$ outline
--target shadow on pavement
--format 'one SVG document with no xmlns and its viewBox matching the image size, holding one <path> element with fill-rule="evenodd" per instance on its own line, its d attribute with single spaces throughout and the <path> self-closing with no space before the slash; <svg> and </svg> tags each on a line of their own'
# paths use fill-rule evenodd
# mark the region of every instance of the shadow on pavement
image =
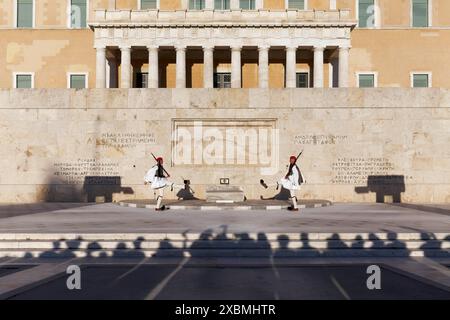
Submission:
<svg viewBox="0 0 450 320">
<path fill-rule="evenodd" d="M 385 240 L 374 234 L 369 234 L 368 238 L 356 234 L 352 240 L 343 239 L 336 233 L 325 239 L 311 239 L 307 232 L 296 235 L 280 234 L 274 239 L 262 231 L 256 234 L 242 233 L 227 233 L 227 225 L 222 225 L 220 232 L 216 233 L 211 229 L 206 229 L 195 239 L 191 239 L 187 231 L 174 239 L 153 240 L 140 235 L 133 241 L 118 241 L 114 248 L 104 248 L 101 241 L 86 241 L 81 238 L 55 240 L 52 249 L 40 254 L 38 258 L 64 258 L 73 259 L 89 249 L 82 265 L 83 290 L 68 291 L 65 286 L 67 275 L 63 274 L 59 278 L 9 298 L 16 299 L 201 299 L 207 300 L 222 299 L 430 299 L 450 299 L 450 293 L 392 271 L 382 271 L 386 278 L 383 291 L 368 291 L 366 285 L 366 265 L 353 266 L 289 266 L 287 257 L 315 257 L 322 258 L 342 256 L 343 251 L 359 250 L 359 256 L 392 256 L 392 250 L 396 250 L 396 255 L 408 259 L 411 252 L 406 243 L 400 239 L 396 233 L 388 233 Z M 449 256 L 449 252 L 443 246 L 444 241 L 450 241 L 450 236 L 440 241 L 434 234 L 424 233 L 420 236 L 424 242 L 420 247 L 426 257 Z M 230 257 L 237 264 L 225 267 L 219 264 L 206 266 L 197 263 L 204 258 L 221 259 Z M 258 266 L 237 263 L 253 257 L 259 260 Z M 170 258 L 170 263 L 161 263 L 165 258 Z M 109 258 L 114 258 L 115 264 L 109 264 Z"/>
</svg>

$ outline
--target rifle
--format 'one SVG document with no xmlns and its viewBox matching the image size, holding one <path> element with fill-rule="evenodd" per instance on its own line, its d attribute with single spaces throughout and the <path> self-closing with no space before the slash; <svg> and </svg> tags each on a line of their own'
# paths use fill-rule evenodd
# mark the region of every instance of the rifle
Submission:
<svg viewBox="0 0 450 320">
<path fill-rule="evenodd" d="M 288 173 L 287 173 L 285 178 L 287 179 L 291 172 L 294 165 L 296 165 L 296 163 L 297 161 L 304 151 L 303 149 L 298 155 L 296 158 L 295 162 L 293 163 L 295 164 L 291 164 L 289 167 Z"/>
<path fill-rule="evenodd" d="M 161 165 L 161 166 L 163 170 L 168 176 L 169 178 L 170 176 L 170 175 L 165 168 Z M 151 154 L 156 162 L 158 163 L 157 159 L 153 153 L 151 153 Z"/>
<path fill-rule="evenodd" d="M 296 158 L 295 163 L 294 161 L 294 165 L 295 165 L 297 161 L 304 151 L 303 149 L 298 155 Z"/>
</svg>

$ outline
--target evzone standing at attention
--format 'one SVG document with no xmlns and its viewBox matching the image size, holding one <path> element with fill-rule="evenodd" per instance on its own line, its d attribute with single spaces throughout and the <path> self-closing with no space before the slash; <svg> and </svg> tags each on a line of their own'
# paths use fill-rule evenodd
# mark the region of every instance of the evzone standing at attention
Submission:
<svg viewBox="0 0 450 320">
<path fill-rule="evenodd" d="M 159 157 L 155 159 L 157 162 L 146 174 L 144 178 L 145 185 L 151 184 L 151 189 L 158 191 L 157 203 L 155 209 L 157 211 L 162 211 L 166 209 L 166 205 L 162 205 L 162 201 L 164 196 L 164 190 L 166 187 L 170 187 L 172 192 L 175 188 L 178 189 L 182 189 L 184 186 L 177 185 L 173 183 L 170 183 L 168 179 L 170 176 L 163 166 L 163 157 Z"/>
<path fill-rule="evenodd" d="M 290 156 L 290 162 L 289 169 L 285 177 L 272 186 L 276 186 L 277 191 L 280 185 L 285 189 L 289 190 L 290 194 L 290 198 L 292 205 L 288 210 L 293 211 L 299 211 L 297 203 L 296 190 L 300 190 L 301 184 L 306 182 L 299 168 L 296 163 L 298 158 L 295 156 Z M 260 182 L 267 190 L 268 186 L 264 181 L 265 180 L 260 180 Z"/>
</svg>

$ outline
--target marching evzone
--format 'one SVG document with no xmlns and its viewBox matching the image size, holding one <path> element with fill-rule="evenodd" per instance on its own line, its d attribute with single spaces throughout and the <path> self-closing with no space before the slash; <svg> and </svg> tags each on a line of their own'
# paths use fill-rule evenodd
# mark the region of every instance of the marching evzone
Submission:
<svg viewBox="0 0 450 320">
<path fill-rule="evenodd" d="M 287 209 L 293 211 L 298 211 L 297 198 L 295 194 L 297 190 L 300 190 L 301 184 L 305 183 L 305 180 L 300 170 L 296 164 L 298 157 L 294 156 L 290 156 L 290 162 L 289 169 L 285 177 L 277 182 L 277 183 L 272 185 L 277 187 L 275 188 L 278 190 L 281 184 L 281 186 L 286 189 L 290 191 L 290 199 L 293 205 Z M 260 180 L 260 182 L 267 190 L 268 186 L 264 181 L 265 180 Z"/>
<path fill-rule="evenodd" d="M 166 187 L 170 187 L 172 192 L 175 188 L 178 189 L 182 189 L 184 186 L 177 185 L 168 181 L 168 179 L 170 176 L 163 166 L 163 158 L 161 157 L 156 158 L 154 157 L 157 162 L 146 174 L 144 178 L 145 184 L 151 184 L 151 188 L 158 191 L 157 203 L 155 209 L 157 211 L 162 211 L 166 209 L 166 205 L 162 205 L 162 201 L 164 196 L 164 190 Z"/>
</svg>

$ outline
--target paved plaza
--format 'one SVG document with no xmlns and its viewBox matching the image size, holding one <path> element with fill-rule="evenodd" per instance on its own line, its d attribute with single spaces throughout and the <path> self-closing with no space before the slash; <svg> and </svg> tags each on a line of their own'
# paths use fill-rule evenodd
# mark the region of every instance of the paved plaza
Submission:
<svg viewBox="0 0 450 320">
<path fill-rule="evenodd" d="M 284 210 L 173 210 L 159 212 L 146 208 L 133 208 L 112 204 L 43 203 L 26 205 L 4 205 L 0 207 L 0 245 L 0 299 L 207 299 L 450 299 L 450 259 L 449 255 L 450 227 L 450 205 L 374 204 L 335 204 L 326 207 L 302 209 L 299 214 Z M 79 265 L 82 271 L 82 291 L 69 291 L 66 286 L 66 268 L 71 265 Z M 368 291 L 366 284 L 368 265 L 380 265 L 382 277 L 382 290 Z"/>
<path fill-rule="evenodd" d="M 297 213 L 293 213 L 283 210 L 219 211 L 179 210 L 167 211 L 158 213 L 150 209 L 121 207 L 115 204 L 82 204 L 45 203 L 41 204 L 0 206 L 0 233 L 78 233 L 105 233 L 116 232 L 120 233 L 185 232 L 201 232 L 208 229 L 222 231 L 225 225 L 229 232 L 399 232 L 407 233 L 438 232 L 450 232 L 450 205 L 369 204 L 335 204 L 329 207 L 304 209 Z"/>
</svg>

